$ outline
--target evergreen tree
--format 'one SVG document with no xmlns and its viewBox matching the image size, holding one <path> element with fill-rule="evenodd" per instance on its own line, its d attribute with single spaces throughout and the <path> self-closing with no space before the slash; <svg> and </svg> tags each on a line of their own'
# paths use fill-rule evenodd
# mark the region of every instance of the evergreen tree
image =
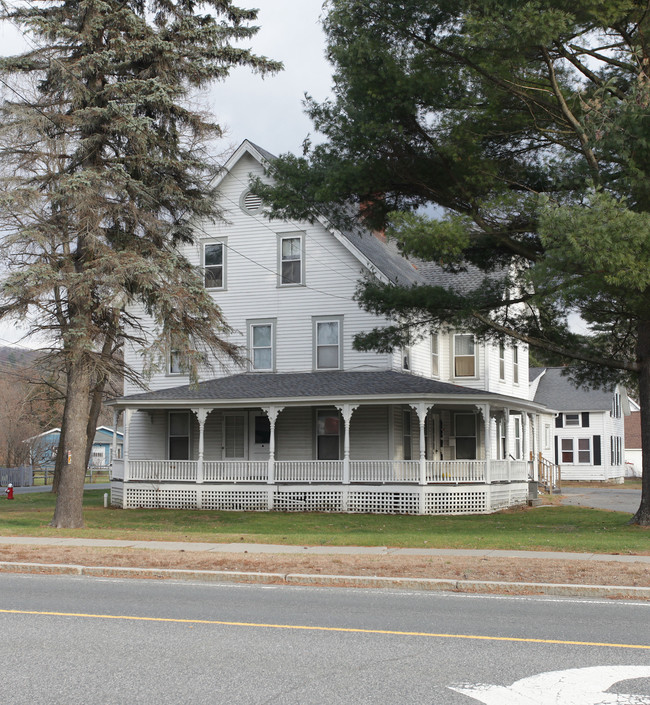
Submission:
<svg viewBox="0 0 650 705">
<path fill-rule="evenodd" d="M 650 60 L 650 6 L 646 0 L 438 0 L 429 4 L 419 0 L 331 0 L 326 24 L 330 58 L 334 66 L 334 99 L 321 104 L 308 100 L 308 113 L 326 140 L 313 148 L 307 141 L 303 157 L 287 155 L 272 166 L 277 186 L 255 188 L 271 203 L 274 215 L 306 216 L 316 208 L 338 222 L 355 210 L 336 207 L 343 202 L 354 203 L 371 228 L 385 226 L 408 257 L 438 263 L 450 272 L 476 266 L 486 274 L 482 286 L 470 292 L 423 286 L 408 288 L 367 281 L 359 288 L 359 303 L 368 310 L 395 317 L 405 325 L 372 331 L 356 339 L 357 346 L 384 349 L 403 344 L 406 336 L 445 324 L 469 328 L 481 336 L 519 339 L 558 359 L 573 361 L 569 371 L 580 384 L 612 384 L 620 380 L 637 382 L 642 413 L 644 462 L 642 502 L 633 522 L 650 525 Z M 576 312 L 590 328 L 590 335 L 575 334 L 567 320 Z"/>
<path fill-rule="evenodd" d="M 181 352 L 193 372 L 207 351 L 223 359 L 238 356 L 238 350 L 227 340 L 229 328 L 203 286 L 201 278 L 176 247 L 193 240 L 192 222 L 219 218 L 209 178 L 215 171 L 205 151 L 209 141 L 221 135 L 219 127 L 188 106 L 192 93 L 226 77 L 233 66 L 244 66 L 263 74 L 279 70 L 282 66 L 236 45 L 255 34 L 256 11 L 240 9 L 227 0 L 121 0 L 29 0 L 0 10 L 0 18 L 22 28 L 30 47 L 26 53 L 0 60 L 0 69 L 7 91 L 1 108 L 0 157 L 3 166 L 0 199 L 3 252 L 9 272 L 2 284 L 0 315 L 28 319 L 32 330 L 48 333 L 66 376 L 62 437 L 71 459 L 61 474 L 53 527 L 82 527 L 82 498 L 89 427 L 94 430 L 95 398 L 118 363 L 116 353 L 125 341 L 145 344 L 153 359 L 164 358 L 172 349 Z M 135 304 L 155 322 L 155 337 L 150 339 L 138 318 L 124 312 L 128 303 L 132 312 Z"/>
</svg>

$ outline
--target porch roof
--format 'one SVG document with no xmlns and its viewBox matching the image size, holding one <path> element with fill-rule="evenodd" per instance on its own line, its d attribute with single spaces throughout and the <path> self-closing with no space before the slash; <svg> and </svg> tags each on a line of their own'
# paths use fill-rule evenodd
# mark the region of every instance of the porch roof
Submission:
<svg viewBox="0 0 650 705">
<path fill-rule="evenodd" d="M 203 406 L 207 402 L 216 402 L 219 406 L 224 402 L 276 402 L 338 401 L 356 399 L 376 399 L 377 403 L 388 400 L 405 402 L 413 398 L 420 400 L 434 397 L 452 403 L 502 402 L 513 407 L 540 408 L 538 404 L 481 390 L 443 382 L 405 373 L 390 371 L 322 371 L 307 373 L 243 373 L 202 382 L 197 385 L 188 385 L 125 396 L 114 400 L 110 404 L 118 406 L 158 406 L 163 402 L 177 407 L 180 403 L 198 403 Z"/>
</svg>

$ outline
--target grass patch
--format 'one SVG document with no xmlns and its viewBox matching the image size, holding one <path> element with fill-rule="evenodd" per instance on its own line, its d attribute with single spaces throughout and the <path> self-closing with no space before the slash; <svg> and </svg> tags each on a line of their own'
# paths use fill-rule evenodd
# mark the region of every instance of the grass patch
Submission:
<svg viewBox="0 0 650 705">
<path fill-rule="evenodd" d="M 109 539 L 212 542 L 227 543 L 270 543 L 292 545 L 380 546 L 426 548 L 444 548 L 576 551 L 581 552 L 650 554 L 650 534 L 647 529 L 627 525 L 629 514 L 571 506 L 525 508 L 488 515 L 442 517 L 308 513 L 258 513 L 179 510 L 123 510 L 103 507 L 103 490 L 85 492 L 85 530 L 57 530 L 48 526 L 53 513 L 55 497 L 49 493 L 20 494 L 11 502 L 0 499 L 0 534 L 12 536 L 62 536 Z"/>
</svg>

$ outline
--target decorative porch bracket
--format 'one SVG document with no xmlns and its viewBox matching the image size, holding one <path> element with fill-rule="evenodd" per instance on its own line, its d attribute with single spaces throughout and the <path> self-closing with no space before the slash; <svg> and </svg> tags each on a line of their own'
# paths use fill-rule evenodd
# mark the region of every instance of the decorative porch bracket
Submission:
<svg viewBox="0 0 650 705">
<path fill-rule="evenodd" d="M 419 476 L 420 474 L 419 485 L 427 485 L 426 474 L 426 437 L 425 430 L 427 414 L 434 406 L 433 404 L 427 404 L 424 402 L 419 402 L 416 404 L 410 404 L 410 406 L 417 414 L 419 422 Z"/>
<path fill-rule="evenodd" d="M 344 421 L 344 451 L 343 474 L 342 481 L 344 485 L 350 485 L 350 427 L 352 415 L 359 406 L 346 403 L 345 404 L 339 405 L 337 407 Z"/>
<path fill-rule="evenodd" d="M 267 484 L 271 485 L 275 483 L 275 426 L 278 415 L 284 408 L 284 407 L 272 405 L 267 407 L 262 407 L 262 411 L 266 414 L 269 420 L 270 426 L 269 451 Z"/>
<path fill-rule="evenodd" d="M 199 427 L 199 443 L 198 450 L 197 471 L 196 480 L 197 484 L 202 484 L 204 481 L 204 436 L 205 424 L 208 416 L 212 409 L 202 408 L 192 408 L 191 410 L 196 417 Z"/>
<path fill-rule="evenodd" d="M 480 412 L 483 418 L 484 434 L 484 439 L 483 443 L 484 447 L 485 475 L 484 480 L 486 484 L 491 484 L 491 467 L 490 469 L 491 451 L 490 414 L 490 403 L 485 403 L 483 404 L 475 404 L 475 406 Z"/>
</svg>

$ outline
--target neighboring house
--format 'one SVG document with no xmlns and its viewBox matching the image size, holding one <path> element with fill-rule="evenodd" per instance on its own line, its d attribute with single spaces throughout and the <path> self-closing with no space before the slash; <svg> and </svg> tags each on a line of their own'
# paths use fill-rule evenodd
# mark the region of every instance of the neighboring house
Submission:
<svg viewBox="0 0 650 705">
<path fill-rule="evenodd" d="M 543 456 L 561 466 L 562 481 L 596 481 L 623 482 L 625 471 L 623 454 L 624 444 L 624 417 L 630 414 L 629 403 L 625 388 L 619 385 L 612 391 L 578 387 L 562 374 L 562 368 L 531 368 L 530 377 L 534 400 L 555 412 L 553 416 L 545 416 L 543 420 L 544 426 L 541 432 Z"/>
<path fill-rule="evenodd" d="M 414 331 L 422 336 L 411 347 L 391 353 L 363 352 L 352 348 L 355 334 L 392 322 L 361 310 L 353 297 L 362 276 L 376 276 L 380 281 L 474 287 L 483 280 L 476 270 L 453 276 L 429 263 L 412 263 L 401 256 L 393 244 L 371 233 L 340 232 L 316 216 L 314 223 L 267 220 L 260 200 L 248 191 L 249 174 L 263 175 L 268 153 L 245 140 L 223 169 L 218 185 L 225 221 L 198 226 L 199 242 L 184 249 L 189 259 L 204 270 L 205 283 L 235 332 L 230 339 L 246 348 L 248 361 L 244 369 L 229 366 L 203 370 L 199 384 L 191 387 L 176 354 L 170 353 L 166 369 L 150 378 L 150 392 L 143 393 L 126 379 L 125 396 L 112 402 L 117 413 L 124 411 L 124 458 L 113 462 L 112 503 L 118 506 L 255 510 L 301 510 L 443 514 L 488 512 L 527 501 L 530 453 L 537 450 L 535 429 L 544 408 L 529 398 L 527 346 L 480 343 L 464 330 Z M 127 347 L 124 358 L 133 368 L 143 364 L 138 350 Z M 132 312 L 148 323 L 142 308 Z"/>
<path fill-rule="evenodd" d="M 642 477 L 642 454 L 641 431 L 641 419 L 640 408 L 634 401 L 630 399 L 631 413 L 624 418 L 625 444 L 624 448 L 625 470 L 625 475 L 632 477 Z"/>
<path fill-rule="evenodd" d="M 99 426 L 96 430 L 88 466 L 97 467 L 110 467 L 114 452 L 117 458 L 121 458 L 122 454 L 123 434 L 118 431 L 116 435 L 114 448 L 114 430 L 105 426 Z M 60 441 L 61 428 L 54 428 L 26 440 L 30 447 L 30 461 L 32 465 L 48 469 L 54 467 L 58 448 Z"/>
</svg>

